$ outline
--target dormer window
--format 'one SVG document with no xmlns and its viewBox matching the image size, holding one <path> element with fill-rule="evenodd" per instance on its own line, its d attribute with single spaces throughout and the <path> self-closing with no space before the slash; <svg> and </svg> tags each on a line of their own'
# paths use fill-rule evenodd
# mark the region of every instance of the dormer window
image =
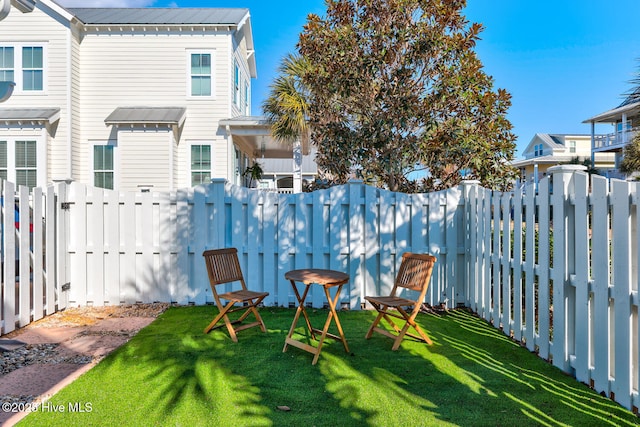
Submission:
<svg viewBox="0 0 640 427">
<path fill-rule="evenodd" d="M 534 156 L 537 157 L 542 156 L 543 154 L 543 144 L 538 144 L 534 146 Z"/>
</svg>

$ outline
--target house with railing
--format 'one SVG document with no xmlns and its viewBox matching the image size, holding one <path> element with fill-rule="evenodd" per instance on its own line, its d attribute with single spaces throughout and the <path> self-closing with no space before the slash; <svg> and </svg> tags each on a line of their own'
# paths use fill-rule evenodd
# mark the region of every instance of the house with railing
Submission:
<svg viewBox="0 0 640 427">
<path fill-rule="evenodd" d="M 243 172 L 257 159 L 276 157 L 293 158 L 293 147 L 273 142 L 267 124 L 259 118 L 251 117 L 251 82 L 257 75 L 251 18 L 248 8 L 64 8 L 50 0 L 12 0 L 5 2 L 0 21 L 0 81 L 13 82 L 13 93 L 0 107 L 0 177 L 30 188 L 43 187 L 54 181 L 69 180 L 107 189 L 126 191 L 173 190 L 209 182 L 216 177 L 240 185 L 244 184 Z"/>
<path fill-rule="evenodd" d="M 614 155 L 615 161 L 614 167 L 607 170 L 605 175 L 611 178 L 616 178 L 625 179 L 629 177 L 619 171 L 619 166 L 623 156 L 624 147 L 632 141 L 634 137 L 640 129 L 640 88 L 631 94 L 617 107 L 594 116 L 582 122 L 591 124 L 591 143 L 592 157 L 602 153 L 606 153 Z M 595 134 L 595 126 L 598 124 L 611 124 L 613 127 L 613 131 L 602 135 Z"/>
<path fill-rule="evenodd" d="M 537 133 L 523 151 L 523 158 L 512 162 L 512 165 L 518 168 L 520 172 L 520 178 L 522 182 L 532 182 L 536 183 L 546 175 L 549 168 L 562 164 L 577 163 L 581 164 L 586 160 L 592 159 L 590 135 L 576 134 L 559 134 Z M 613 167 L 615 158 L 612 153 L 601 153 L 594 158 L 594 167 L 599 170 L 607 170 Z"/>
</svg>

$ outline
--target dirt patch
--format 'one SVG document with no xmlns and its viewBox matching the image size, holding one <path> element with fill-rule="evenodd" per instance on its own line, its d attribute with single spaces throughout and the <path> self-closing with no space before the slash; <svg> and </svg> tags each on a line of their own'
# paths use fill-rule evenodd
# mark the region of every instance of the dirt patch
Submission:
<svg viewBox="0 0 640 427">
<path fill-rule="evenodd" d="M 11 350 L 0 352 L 0 403 L 3 408 L 18 409 L 36 403 L 45 401 L 63 387 L 70 383 L 97 363 L 107 355 L 122 345 L 169 307 L 169 304 L 160 303 L 152 304 L 133 304 L 116 306 L 69 308 L 40 320 L 0 337 L 3 342 L 11 342 Z M 26 412 L 4 411 L 0 409 L 0 426 L 11 426 L 25 416 Z M 15 341 L 24 345 L 14 346 Z"/>
</svg>

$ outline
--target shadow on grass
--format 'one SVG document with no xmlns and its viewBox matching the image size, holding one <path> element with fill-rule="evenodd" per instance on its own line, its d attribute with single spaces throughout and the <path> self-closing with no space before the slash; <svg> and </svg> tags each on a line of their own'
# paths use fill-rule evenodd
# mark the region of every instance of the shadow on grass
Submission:
<svg viewBox="0 0 640 427">
<path fill-rule="evenodd" d="M 444 315 L 420 314 L 417 319 L 435 343 L 430 346 L 406 338 L 398 352 L 391 351 L 392 340 L 377 334 L 368 341 L 363 337 L 375 314 L 367 311 L 340 312 L 340 318 L 352 353 L 346 353 L 339 342 L 327 339 L 317 365 L 311 365 L 312 355 L 293 347 L 282 353 L 284 339 L 294 315 L 294 310 L 274 308 L 260 309 L 269 331 L 265 335 L 255 328 L 239 333 L 239 343 L 232 343 L 224 328 L 205 335 L 202 330 L 215 314 L 216 307 L 180 307 L 170 309 L 128 343 L 78 380 L 55 396 L 53 402 L 66 405 L 80 401 L 92 403 L 93 412 L 55 414 L 39 412 L 26 418 L 25 425 L 204 425 L 348 426 L 353 425 L 478 426 L 577 425 L 638 425 L 638 420 L 632 413 L 589 389 L 516 344 L 480 319 L 464 311 L 454 311 Z M 326 318 L 327 310 L 308 310 L 312 324 L 321 325 Z M 307 341 L 302 321 L 296 338 Z M 289 411 L 277 409 L 286 406 Z"/>
</svg>

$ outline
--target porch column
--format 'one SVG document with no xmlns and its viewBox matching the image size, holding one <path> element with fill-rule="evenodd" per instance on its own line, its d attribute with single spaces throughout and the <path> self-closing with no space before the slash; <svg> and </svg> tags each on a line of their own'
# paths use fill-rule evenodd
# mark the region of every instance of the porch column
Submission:
<svg viewBox="0 0 640 427">
<path fill-rule="evenodd" d="M 302 146 L 300 140 L 296 140 L 293 145 L 293 193 L 302 193 L 302 178 L 301 174 L 302 152 Z"/>
</svg>

